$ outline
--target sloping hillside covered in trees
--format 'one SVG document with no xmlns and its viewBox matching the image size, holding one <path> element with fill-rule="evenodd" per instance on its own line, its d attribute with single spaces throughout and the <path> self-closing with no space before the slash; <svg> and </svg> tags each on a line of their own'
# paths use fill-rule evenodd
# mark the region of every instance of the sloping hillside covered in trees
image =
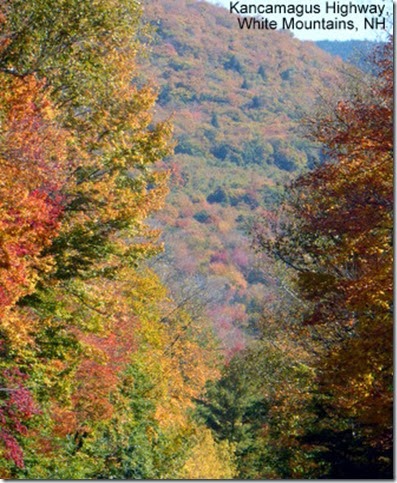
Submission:
<svg viewBox="0 0 397 483">
<path fill-rule="evenodd" d="M 257 250 L 265 256 L 266 271 L 276 267 L 281 290 L 275 303 L 264 305 L 259 337 L 227 364 L 219 380 L 208 384 L 206 393 L 199 401 L 199 415 L 220 441 L 232 441 L 236 446 L 237 474 L 240 479 L 280 478 L 315 479 L 393 479 L 393 149 L 393 44 L 391 40 L 372 56 L 372 65 L 377 75 L 358 84 L 325 115 L 314 120 L 312 133 L 322 144 L 330 157 L 326 162 L 288 184 L 288 194 L 277 209 L 257 220 L 254 231 Z"/>
<path fill-rule="evenodd" d="M 342 63 L 324 52 L 311 42 L 299 42 L 288 32 L 260 31 L 241 31 L 234 18 L 226 9 L 202 2 L 179 0 L 154 1 L 146 2 L 145 16 L 156 32 L 145 71 L 157 80 L 159 92 L 157 110 L 159 118 L 170 117 L 174 125 L 175 153 L 164 163 L 171 171 L 171 190 L 166 207 L 158 218 L 165 233 L 167 259 L 164 263 L 176 270 L 182 286 L 193 284 L 209 302 L 209 313 L 221 337 L 230 348 L 241 346 L 242 334 L 232 326 L 255 332 L 255 324 L 262 305 L 265 286 L 272 284 L 255 265 L 247 232 L 252 222 L 261 212 L 279 201 L 283 184 L 301 172 L 321 161 L 321 153 L 317 144 L 308 140 L 301 126 L 302 120 L 312 112 L 314 104 L 321 98 L 336 92 L 341 81 Z"/>
</svg>

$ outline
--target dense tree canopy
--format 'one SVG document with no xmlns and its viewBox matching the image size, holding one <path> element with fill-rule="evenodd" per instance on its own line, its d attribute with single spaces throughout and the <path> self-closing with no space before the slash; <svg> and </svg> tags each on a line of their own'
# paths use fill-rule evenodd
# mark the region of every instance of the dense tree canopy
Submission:
<svg viewBox="0 0 397 483">
<path fill-rule="evenodd" d="M 199 444 L 216 445 L 207 438 L 202 442 L 194 435 L 198 430 L 187 414 L 207 378 L 217 375 L 210 330 L 198 324 L 169 297 L 166 290 L 143 262 L 161 249 L 157 233 L 146 220 L 163 204 L 167 188 L 167 173 L 155 164 L 170 151 L 170 124 L 153 122 L 154 87 L 142 81 L 135 58 L 143 48 L 137 37 L 146 35 L 140 25 L 140 2 L 119 0 L 67 1 L 0 2 L 0 77 L 2 85 L 0 104 L 1 129 L 0 144 L 1 183 L 0 188 L 0 296 L 1 398 L 0 465 L 2 478 L 152 478 L 179 475 L 193 448 Z M 233 472 L 232 466 L 221 463 L 222 450 L 213 460 L 218 472 Z"/>
<path fill-rule="evenodd" d="M 258 246 L 290 268 L 290 287 L 301 301 L 302 312 L 298 320 L 304 348 L 312 344 L 313 366 L 316 372 L 313 412 L 317 419 L 315 426 L 306 428 L 306 436 L 302 439 L 322 454 L 329 466 L 327 474 L 331 477 L 356 476 L 390 477 L 392 449 L 392 340 L 392 265 L 393 155 L 392 122 L 393 91 L 392 40 L 372 55 L 376 75 L 363 84 L 354 86 L 349 98 L 339 102 L 333 112 L 314 122 L 314 135 L 325 147 L 329 160 L 314 170 L 299 177 L 291 186 L 279 217 L 271 221 L 272 232 L 258 224 L 256 234 Z"/>
<path fill-rule="evenodd" d="M 390 477 L 392 450 L 392 320 L 391 316 L 392 140 L 392 41 L 374 55 L 375 76 L 367 75 L 364 85 L 356 86 L 332 111 L 314 122 L 314 142 L 324 145 L 324 153 L 294 134 L 295 120 L 314 100 L 306 97 L 292 113 L 287 108 L 318 69 L 297 40 L 281 32 L 279 47 L 266 39 L 271 70 L 249 50 L 253 40 L 239 39 L 226 52 L 218 42 L 209 42 L 200 29 L 206 9 L 217 9 L 197 2 L 175 0 L 167 17 L 160 3 L 153 0 L 148 16 L 164 15 L 157 29 L 163 41 L 152 71 L 162 78 L 160 88 L 146 81 L 140 57 L 153 31 L 141 22 L 142 5 L 136 0 L 31 0 L 0 0 L 0 405 L 0 478 L 12 479 L 216 479 Z M 262 210 L 266 215 L 254 232 L 265 269 L 257 265 L 236 225 Z M 278 202 L 280 191 L 271 176 L 280 181 L 317 162 L 321 165 L 293 181 L 278 215 L 270 211 Z M 198 85 L 204 72 L 199 48 L 207 43 L 207 59 L 213 55 L 220 67 L 209 75 L 210 82 Z M 196 12 L 197 26 L 177 22 L 177 36 L 171 35 L 169 21 L 178 19 L 182 6 Z M 169 210 L 155 220 L 152 215 L 164 204 L 170 178 L 176 187 L 188 187 L 172 196 Z M 166 119 L 170 108 L 177 108 L 176 157 L 172 155 L 172 127 Z M 230 346 L 221 349 L 205 316 L 217 321 L 217 331 Z M 158 225 L 170 224 L 165 255 L 155 258 L 163 250 Z M 238 144 L 236 135 L 245 119 L 254 129 Z M 328 84 L 336 76 L 325 69 L 313 84 Z M 189 163 L 203 156 L 210 161 L 196 170 Z M 251 342 L 244 349 L 243 331 L 248 325 Z M 178 256 L 174 280 L 168 262 Z M 213 302 L 204 314 L 205 296 Z M 278 93 L 281 86 L 288 94 L 285 100 Z M 186 284 L 182 272 L 195 281 Z M 225 183 L 212 179 L 226 175 Z M 181 227 L 189 240 L 181 239 Z M 242 184 L 235 180 L 243 172 Z"/>
</svg>

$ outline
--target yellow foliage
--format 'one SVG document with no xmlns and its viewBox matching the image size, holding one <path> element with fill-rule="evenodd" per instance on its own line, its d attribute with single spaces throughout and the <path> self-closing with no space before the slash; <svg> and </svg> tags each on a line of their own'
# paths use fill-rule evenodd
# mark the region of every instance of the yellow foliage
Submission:
<svg viewBox="0 0 397 483">
<path fill-rule="evenodd" d="M 196 444 L 193 448 L 189 457 L 181 471 L 180 478 L 189 480 L 196 479 L 233 479 L 236 474 L 236 470 L 234 452 L 234 446 L 225 440 L 219 443 L 215 442 L 209 429 L 199 428 L 196 438 Z"/>
<path fill-rule="evenodd" d="M 192 399 L 198 397 L 208 379 L 216 378 L 218 372 L 216 366 L 214 343 L 211 332 L 201 320 L 196 320 L 168 298 L 157 277 L 153 273 L 149 272 L 136 279 L 137 284 L 129 294 L 129 301 L 133 309 L 138 316 L 138 323 L 135 335 L 137 340 L 138 350 L 132 357 L 133 362 L 139 365 L 145 373 L 149 375 L 153 385 L 149 397 L 156 401 L 156 416 L 162 427 L 177 426 L 184 427 L 190 424 L 185 410 L 193 406 Z"/>
</svg>

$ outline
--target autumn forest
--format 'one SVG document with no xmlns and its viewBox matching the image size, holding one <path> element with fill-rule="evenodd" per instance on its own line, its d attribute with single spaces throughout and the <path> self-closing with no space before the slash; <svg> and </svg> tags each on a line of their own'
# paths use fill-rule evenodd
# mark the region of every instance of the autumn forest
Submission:
<svg viewBox="0 0 397 483">
<path fill-rule="evenodd" d="M 297 40 L 289 31 L 236 31 L 236 23 L 224 8 L 193 0 L 0 0 L 0 479 L 393 479 L 393 232 L 393 40 L 354 46 L 356 59 L 332 55 L 337 46 Z"/>
</svg>

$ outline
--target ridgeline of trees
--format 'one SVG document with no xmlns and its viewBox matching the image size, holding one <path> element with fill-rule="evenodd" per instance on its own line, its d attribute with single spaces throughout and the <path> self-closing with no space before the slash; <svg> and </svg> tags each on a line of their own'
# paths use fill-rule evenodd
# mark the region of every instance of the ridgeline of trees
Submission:
<svg viewBox="0 0 397 483">
<path fill-rule="evenodd" d="M 280 201 L 283 186 L 300 172 L 322 162 L 323 156 L 319 144 L 307 138 L 301 128 L 301 119 L 312 112 L 317 100 L 328 98 L 346 83 L 340 71 L 347 67 L 311 42 L 299 42 L 288 32 L 261 31 L 255 32 L 237 29 L 235 15 L 230 15 L 226 9 L 194 0 L 151 0 L 145 4 L 145 18 L 155 31 L 148 58 L 142 60 L 142 70 L 158 83 L 157 119 L 173 118 L 175 153 L 163 161 L 171 173 L 170 190 L 165 209 L 155 216 L 163 231 L 165 250 L 162 259 L 166 267 L 173 267 L 177 274 L 176 293 L 188 285 L 202 287 L 203 297 L 209 299 L 207 313 L 218 335 L 231 353 L 242 346 L 248 334 L 255 334 L 264 301 L 264 295 L 272 283 L 255 263 L 247 233 L 251 223 Z M 164 269 L 168 280 L 171 275 Z"/>
</svg>

